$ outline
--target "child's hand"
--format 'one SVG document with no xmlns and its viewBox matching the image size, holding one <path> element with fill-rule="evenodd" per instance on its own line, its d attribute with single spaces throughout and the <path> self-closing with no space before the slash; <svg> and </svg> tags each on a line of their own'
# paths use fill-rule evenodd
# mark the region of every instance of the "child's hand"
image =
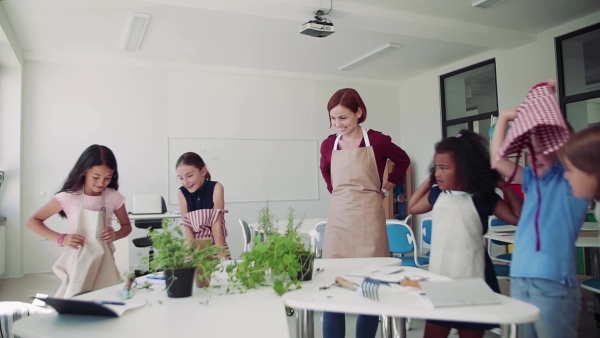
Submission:
<svg viewBox="0 0 600 338">
<path fill-rule="evenodd" d="M 110 227 L 106 227 L 102 232 L 100 236 L 101 240 L 102 240 L 107 243 L 110 243 L 116 240 L 117 238 L 116 232 L 112 226 L 108 226 Z"/>
<path fill-rule="evenodd" d="M 64 238 L 62 242 L 64 247 L 67 247 L 75 249 L 79 249 L 83 245 L 85 241 L 85 237 L 77 234 L 69 234 L 64 237 Z"/>
<path fill-rule="evenodd" d="M 507 121 L 512 121 L 516 119 L 517 117 L 517 113 L 516 111 L 511 109 L 512 110 L 507 110 L 503 111 L 499 114 L 499 118 L 502 118 L 506 120 Z"/>
</svg>

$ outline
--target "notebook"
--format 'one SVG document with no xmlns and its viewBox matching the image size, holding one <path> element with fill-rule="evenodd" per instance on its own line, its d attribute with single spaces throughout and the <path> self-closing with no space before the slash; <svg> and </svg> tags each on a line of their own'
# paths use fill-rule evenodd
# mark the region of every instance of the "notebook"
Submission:
<svg viewBox="0 0 600 338">
<path fill-rule="evenodd" d="M 423 281 L 419 283 L 425 293 L 427 298 L 433 303 L 434 307 L 442 307 L 465 306 L 479 305 L 500 304 L 501 302 L 500 296 L 490 289 L 483 279 L 479 278 L 474 278 L 470 279 L 465 279 L 445 281 Z"/>
<path fill-rule="evenodd" d="M 55 309 L 60 314 L 85 315 L 105 316 L 112 317 L 118 317 L 129 310 L 141 307 L 145 305 L 145 303 L 122 302 L 118 301 L 90 301 L 56 298 L 49 297 L 40 299 L 41 300 Z"/>
</svg>

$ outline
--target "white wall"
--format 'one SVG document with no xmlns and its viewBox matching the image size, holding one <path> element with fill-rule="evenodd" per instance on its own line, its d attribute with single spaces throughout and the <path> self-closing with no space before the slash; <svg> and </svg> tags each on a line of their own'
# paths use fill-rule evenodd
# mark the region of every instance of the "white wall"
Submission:
<svg viewBox="0 0 600 338">
<path fill-rule="evenodd" d="M 600 13 L 596 13 L 587 17 L 552 29 L 538 35 L 536 42 L 510 50 L 493 50 L 440 68 L 402 82 L 400 86 L 400 97 L 401 143 L 413 160 L 415 183 L 417 187 L 427 176 L 428 167 L 433 157 L 434 144 L 441 139 L 441 110 L 439 76 L 492 58 L 496 58 L 496 66 L 499 110 L 511 108 L 519 104 L 532 86 L 547 79 L 557 79 L 557 71 L 555 53 L 554 38 L 584 27 L 600 22 Z"/>
<path fill-rule="evenodd" d="M 0 171 L 5 171 L 5 179 L 0 188 L 0 215 L 7 217 L 7 221 L 1 226 L 6 227 L 6 243 L 0 243 L 0 246 L 5 245 L 5 253 L 10 259 L 5 262 L 6 268 L 3 276 L 18 275 L 22 274 L 22 252 L 21 240 L 22 236 L 21 219 L 21 157 L 21 77 L 21 67 L 0 67 L 0 124 Z"/>
<path fill-rule="evenodd" d="M 163 69 L 147 67 L 70 65 L 27 60 L 24 81 L 23 177 L 23 213 L 27 217 L 47 201 L 59 187 L 79 155 L 89 145 L 94 143 L 105 144 L 113 150 L 118 159 L 120 191 L 127 196 L 129 209 L 132 193 L 155 192 L 167 196 L 167 168 L 175 163 L 167 163 L 167 136 L 281 139 L 307 139 L 320 141 L 335 131 L 329 129 L 326 102 L 334 91 L 349 84 L 332 81 L 258 75 L 228 74 L 187 69 Z M 363 95 L 369 114 L 365 126 L 386 132 L 397 140 L 401 139 L 399 128 L 391 128 L 400 124 L 398 86 L 370 84 L 352 84 Z M 43 240 L 26 229 L 23 236 L 23 272 L 49 271 L 60 252 L 55 243 Z M 240 253 L 242 240 L 238 217 L 254 223 L 258 211 L 265 203 L 227 203 L 227 186 L 225 186 L 229 244 L 235 257 Z M 326 217 L 330 197 L 319 174 L 319 200 L 307 201 L 271 202 L 276 216 L 283 220 L 289 206 L 294 207 L 298 216 L 305 214 L 307 218 Z M 56 229 L 65 229 L 65 221 L 53 216 L 46 224 Z M 240 174 L 252 179 L 252 172 L 261 168 L 246 168 L 240 163 Z M 137 261 L 137 253 L 145 250 L 132 250 L 130 262 Z M 143 230 L 134 229 L 134 237 L 144 236 Z M 299 173 L 280 173 L 293 179 Z M 219 172 L 211 172 L 212 176 L 218 181 Z M 169 210 L 177 210 L 178 206 L 169 204 Z"/>
</svg>

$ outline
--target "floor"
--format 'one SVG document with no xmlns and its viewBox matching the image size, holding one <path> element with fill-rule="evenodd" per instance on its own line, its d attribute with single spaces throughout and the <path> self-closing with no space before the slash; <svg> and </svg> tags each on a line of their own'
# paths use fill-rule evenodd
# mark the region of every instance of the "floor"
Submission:
<svg viewBox="0 0 600 338">
<path fill-rule="evenodd" d="M 0 279 L 0 301 L 16 301 L 31 302 L 31 297 L 38 293 L 42 293 L 53 295 L 58 288 L 60 283 L 53 273 L 39 273 L 37 274 L 29 274 L 20 278 L 4 279 Z M 600 337 L 600 328 L 597 327 L 592 314 L 588 311 L 587 306 L 588 302 L 593 300 L 593 294 L 586 290 L 582 289 L 583 302 L 579 328 L 579 338 L 596 338 Z M 420 320 L 412 320 L 412 330 L 408 331 L 408 338 L 422 338 L 424 322 Z M 354 329 L 356 321 L 356 316 L 347 315 L 347 337 L 354 337 Z M 315 337 L 318 338 L 322 337 L 322 333 L 321 313 L 315 313 L 314 324 L 315 322 Z M 290 337 L 295 337 L 294 316 L 288 317 L 290 331 Z M 507 280 L 500 280 L 501 289 L 503 294 L 507 294 L 509 289 L 509 285 Z M 485 338 L 489 338 L 498 337 L 498 335 L 491 332 L 486 333 Z M 580 277 L 580 280 L 584 280 L 590 277 Z M 455 337 L 459 337 L 456 335 L 450 335 Z M 379 332 L 377 337 L 380 337 Z"/>
</svg>

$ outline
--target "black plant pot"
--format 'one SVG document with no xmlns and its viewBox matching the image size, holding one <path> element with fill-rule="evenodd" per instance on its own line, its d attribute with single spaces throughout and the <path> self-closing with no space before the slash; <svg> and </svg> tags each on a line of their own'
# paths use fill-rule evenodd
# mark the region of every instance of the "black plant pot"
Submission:
<svg viewBox="0 0 600 338">
<path fill-rule="evenodd" d="M 314 255 L 310 255 L 308 256 L 301 256 L 300 259 L 300 263 L 302 267 L 300 272 L 298 272 L 297 279 L 300 281 L 308 281 L 312 280 L 314 260 Z"/>
<path fill-rule="evenodd" d="M 190 268 L 168 269 L 164 271 L 168 297 L 175 298 L 188 297 L 192 295 L 194 278 L 195 274 L 195 266 Z"/>
</svg>

